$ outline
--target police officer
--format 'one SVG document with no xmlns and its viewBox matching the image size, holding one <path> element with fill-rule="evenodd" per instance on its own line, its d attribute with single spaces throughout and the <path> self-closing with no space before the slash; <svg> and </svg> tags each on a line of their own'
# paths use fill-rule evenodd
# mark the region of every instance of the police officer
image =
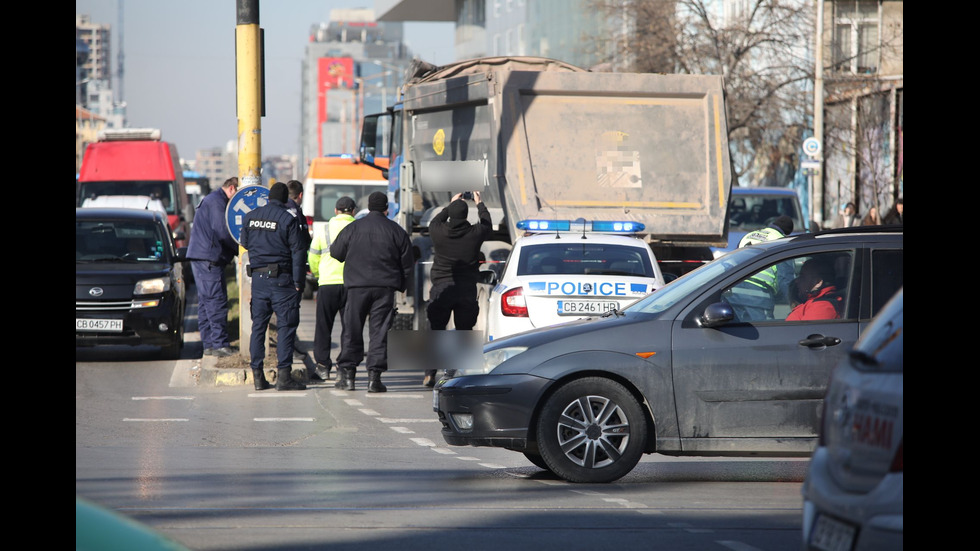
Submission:
<svg viewBox="0 0 980 551">
<path fill-rule="evenodd" d="M 776 298 L 785 295 L 794 276 L 791 265 L 773 265 L 754 274 L 737 285 L 733 290 L 733 308 L 739 321 L 759 321 L 772 319 Z M 794 225 L 791 217 L 783 215 L 776 218 L 767 227 L 747 233 L 739 243 L 739 248 L 782 238 L 792 233 Z"/>
<path fill-rule="evenodd" d="M 334 321 L 338 313 L 342 312 L 346 302 L 346 293 L 343 276 L 344 264 L 331 256 L 329 249 L 331 243 L 335 241 L 341 230 L 354 221 L 353 213 L 356 207 L 355 201 L 351 197 L 343 196 L 335 203 L 334 216 L 320 229 L 316 230 L 308 255 L 308 260 L 312 274 L 318 278 L 318 288 L 316 293 L 315 318 L 314 354 L 316 361 L 315 374 L 323 381 L 328 381 L 333 364 L 330 355 L 331 344 Z"/>
<path fill-rule="evenodd" d="M 250 306 L 252 329 L 250 344 L 251 366 L 256 391 L 270 388 L 263 371 L 266 333 L 272 314 L 276 314 L 278 336 L 276 389 L 280 391 L 307 389 L 305 385 L 293 379 L 291 375 L 296 330 L 299 322 L 299 308 L 305 271 L 306 248 L 300 234 L 301 230 L 297 216 L 286 209 L 288 186 L 279 181 L 270 188 L 268 204 L 251 211 L 245 215 L 241 232 L 241 245 L 249 252 L 249 265 L 247 271 L 252 281 L 252 294 Z"/>
<path fill-rule="evenodd" d="M 456 194 L 449 205 L 440 211 L 430 222 L 429 231 L 434 247 L 434 256 L 431 272 L 432 285 L 427 313 L 431 330 L 445 330 L 452 315 L 455 330 L 472 330 L 478 318 L 477 286 L 481 245 L 492 234 L 492 222 L 488 209 L 482 201 L 479 192 L 473 192 L 472 196 L 477 206 L 479 223 L 474 225 L 467 221 L 468 206 L 462 194 Z M 423 381 L 423 386 L 432 387 L 436 381 L 436 370 L 427 369 Z"/>
</svg>

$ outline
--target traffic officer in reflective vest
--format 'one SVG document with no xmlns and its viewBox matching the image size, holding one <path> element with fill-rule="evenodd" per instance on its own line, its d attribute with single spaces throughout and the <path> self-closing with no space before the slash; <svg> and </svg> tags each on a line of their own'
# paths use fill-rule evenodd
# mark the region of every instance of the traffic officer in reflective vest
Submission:
<svg viewBox="0 0 980 551">
<path fill-rule="evenodd" d="M 776 298 L 785 294 L 789 284 L 795 276 L 791 265 L 778 266 L 774 265 L 758 272 L 737 285 L 733 292 L 737 300 L 732 303 L 738 321 L 757 321 L 774 319 L 773 313 Z M 776 218 L 767 227 L 750 232 L 743 237 L 738 245 L 742 247 L 785 237 L 792 233 L 794 224 L 790 217 L 784 215 Z"/>
<path fill-rule="evenodd" d="M 305 272 L 306 243 L 300 235 L 301 227 L 296 215 L 287 210 L 288 186 L 280 181 L 270 188 L 268 204 L 251 211 L 245 215 L 241 232 L 241 245 L 248 250 L 249 262 L 247 273 L 251 278 L 252 292 L 250 306 L 252 329 L 250 342 L 251 366 L 256 391 L 270 388 L 263 371 L 266 334 L 272 314 L 276 313 L 278 338 L 276 390 L 306 390 L 305 385 L 293 379 L 291 375 L 294 346 Z"/>
</svg>

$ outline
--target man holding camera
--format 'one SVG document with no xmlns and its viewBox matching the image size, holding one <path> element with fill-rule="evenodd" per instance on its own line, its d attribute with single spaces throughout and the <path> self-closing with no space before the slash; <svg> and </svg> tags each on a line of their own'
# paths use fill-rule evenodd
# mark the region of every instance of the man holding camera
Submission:
<svg viewBox="0 0 980 551">
<path fill-rule="evenodd" d="M 432 284 L 427 312 L 431 330 L 445 330 L 452 315 L 456 330 L 471 330 L 476 323 L 479 312 L 476 286 L 479 275 L 479 263 L 481 259 L 481 246 L 492 234 L 492 221 L 487 207 L 483 204 L 479 192 L 472 192 L 472 197 L 477 206 L 479 223 L 474 225 L 467 222 L 468 206 L 463 193 L 454 195 L 451 203 L 432 219 L 429 225 L 429 232 L 434 248 L 434 257 L 430 275 Z M 432 387 L 436 381 L 436 370 L 426 370 L 423 386 Z"/>
</svg>

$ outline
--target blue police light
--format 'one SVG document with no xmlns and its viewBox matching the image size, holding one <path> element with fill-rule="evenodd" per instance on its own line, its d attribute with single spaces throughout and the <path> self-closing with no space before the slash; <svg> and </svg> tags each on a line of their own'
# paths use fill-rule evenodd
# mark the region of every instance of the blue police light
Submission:
<svg viewBox="0 0 980 551">
<path fill-rule="evenodd" d="M 599 232 L 624 233 L 635 233 L 643 231 L 645 229 L 645 225 L 639 222 L 625 221 L 592 221 L 592 231 Z"/>
<path fill-rule="evenodd" d="M 517 228 L 523 230 L 533 232 L 558 231 L 569 231 L 571 226 L 570 220 L 520 220 L 516 225 Z"/>
</svg>

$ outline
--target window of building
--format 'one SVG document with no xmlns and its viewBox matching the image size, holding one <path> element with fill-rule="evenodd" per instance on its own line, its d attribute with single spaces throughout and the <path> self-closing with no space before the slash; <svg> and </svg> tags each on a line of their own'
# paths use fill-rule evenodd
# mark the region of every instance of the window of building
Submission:
<svg viewBox="0 0 980 551">
<path fill-rule="evenodd" d="M 879 0 L 846 0 L 837 2 L 835 6 L 835 13 L 833 47 L 833 62 L 835 71 L 859 74 L 873 74 L 878 72 L 880 53 L 879 24 Z"/>
</svg>

